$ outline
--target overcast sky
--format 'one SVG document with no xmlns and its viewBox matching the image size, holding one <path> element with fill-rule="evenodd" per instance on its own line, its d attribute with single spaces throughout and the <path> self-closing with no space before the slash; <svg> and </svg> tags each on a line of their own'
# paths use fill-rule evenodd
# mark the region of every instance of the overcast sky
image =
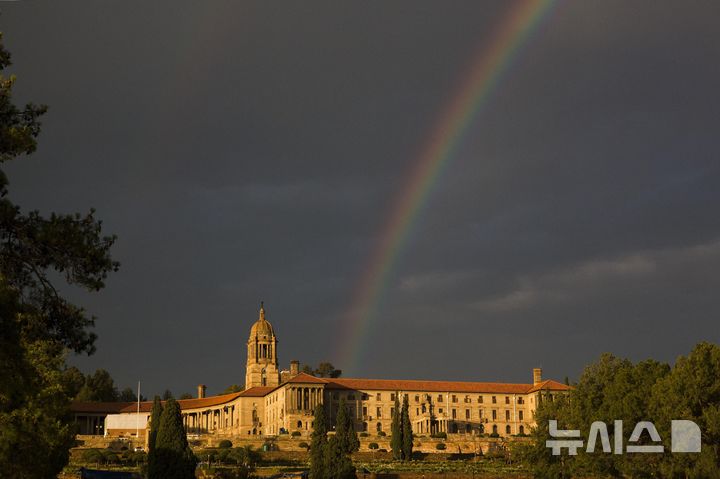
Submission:
<svg viewBox="0 0 720 479">
<path fill-rule="evenodd" d="M 12 198 L 26 208 L 64 212 L 96 208 L 107 232 L 119 236 L 112 254 L 123 264 L 100 294 L 69 293 L 97 316 L 97 354 L 70 360 L 86 372 L 106 367 L 121 387 L 143 381 L 145 392 L 188 392 L 204 382 L 212 394 L 244 379 L 247 335 L 262 299 L 278 336 L 281 363 L 339 361 L 335 340 L 348 328 L 342 322 L 389 213 L 441 113 L 511 7 L 512 1 L 394 2 L 40 2 L 23 1 L 1 4 L 0 26 L 14 62 L 16 100 L 49 104 L 36 155 L 6 164 Z M 391 276 L 377 324 L 370 330 L 362 364 L 345 371 L 347 376 L 530 382 L 532 367 L 543 366 L 545 377 L 572 378 L 605 350 L 628 358 L 672 361 L 702 339 L 720 343 L 720 48 L 720 2 L 617 1 L 560 3 L 519 53 L 483 111 L 474 120 L 444 175 L 440 178 Z"/>
</svg>

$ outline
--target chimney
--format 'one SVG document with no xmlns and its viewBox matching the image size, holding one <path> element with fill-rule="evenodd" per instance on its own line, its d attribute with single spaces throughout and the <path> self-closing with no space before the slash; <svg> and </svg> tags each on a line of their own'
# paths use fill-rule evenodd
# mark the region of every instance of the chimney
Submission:
<svg viewBox="0 0 720 479">
<path fill-rule="evenodd" d="M 197 388 L 197 396 L 200 400 L 201 399 L 206 397 L 206 385 L 200 384 Z"/>
<path fill-rule="evenodd" d="M 300 364 L 298 360 L 292 360 L 290 363 L 290 376 L 293 377 L 299 374 L 299 366 Z"/>
<path fill-rule="evenodd" d="M 533 385 L 536 385 L 542 382 L 542 369 L 540 368 L 534 368 L 533 371 Z"/>
</svg>

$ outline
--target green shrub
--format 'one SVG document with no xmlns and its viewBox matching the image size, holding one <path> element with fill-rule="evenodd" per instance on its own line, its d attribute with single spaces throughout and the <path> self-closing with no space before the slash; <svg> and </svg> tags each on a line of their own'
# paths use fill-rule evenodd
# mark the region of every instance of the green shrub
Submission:
<svg viewBox="0 0 720 479">
<path fill-rule="evenodd" d="M 431 438 L 436 438 L 447 439 L 447 433 L 445 432 L 438 432 L 430 435 Z"/>
<path fill-rule="evenodd" d="M 361 432 L 360 434 L 359 432 L 359 437 L 367 437 L 370 435 L 366 432 Z"/>
<path fill-rule="evenodd" d="M 97 449 L 88 449 L 82 452 L 81 458 L 83 462 L 88 463 L 104 463 L 105 461 L 103 454 Z"/>
<path fill-rule="evenodd" d="M 379 447 L 378 443 L 374 442 L 373 442 L 368 445 L 368 447 L 369 449 L 374 450 L 379 449 Z"/>
<path fill-rule="evenodd" d="M 446 444 L 441 442 L 436 444 L 436 450 L 445 450 L 446 448 Z"/>
<path fill-rule="evenodd" d="M 306 449 L 309 449 L 309 444 L 306 442 L 300 442 L 298 445 L 298 447 Z"/>
<path fill-rule="evenodd" d="M 226 439 L 219 441 L 218 447 L 222 449 L 228 449 L 232 448 L 233 445 L 231 441 Z"/>
<path fill-rule="evenodd" d="M 222 463 L 227 463 L 229 454 L 232 450 L 228 448 L 223 448 L 225 449 L 221 449 L 218 453 L 218 461 Z"/>
<path fill-rule="evenodd" d="M 380 431 L 376 434 L 381 437 L 385 437 L 386 435 L 387 434 L 383 431 Z"/>
<path fill-rule="evenodd" d="M 300 437 L 302 435 L 301 431 L 293 431 L 291 434 L 292 437 Z"/>
<path fill-rule="evenodd" d="M 498 438 L 500 437 L 499 433 L 495 432 L 494 432 L 490 434 L 489 433 L 489 437 L 494 438 Z"/>
</svg>

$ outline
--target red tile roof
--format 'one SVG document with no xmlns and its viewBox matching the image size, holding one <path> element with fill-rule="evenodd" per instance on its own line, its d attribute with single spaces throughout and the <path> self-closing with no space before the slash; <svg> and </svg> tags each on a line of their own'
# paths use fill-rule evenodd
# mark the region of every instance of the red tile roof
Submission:
<svg viewBox="0 0 720 479">
<path fill-rule="evenodd" d="M 361 379 L 343 378 L 327 379 L 327 388 L 334 389 L 373 390 L 406 391 L 435 392 L 478 393 L 525 394 L 539 389 L 568 390 L 569 386 L 550 380 L 545 381 L 535 387 L 531 384 L 515 383 L 475 382 L 443 381 L 403 380 Z"/>
<path fill-rule="evenodd" d="M 344 378 L 318 378 L 305 373 L 301 373 L 290 379 L 287 383 L 300 384 L 323 384 L 329 389 L 375 390 L 465 393 L 527 394 L 541 390 L 568 391 L 571 387 L 553 380 L 546 380 L 536 385 L 517 383 L 474 382 L 442 381 L 407 380 L 366 379 Z M 204 408 L 223 405 L 241 397 L 263 397 L 277 388 L 270 386 L 265 387 L 253 387 L 245 391 L 203 398 L 182 399 L 178 400 L 181 410 Z M 70 410 L 75 413 L 104 414 L 135 413 L 138 406 L 136 402 L 80 402 L 76 401 L 71 403 Z M 140 412 L 150 413 L 152 409 L 153 401 L 140 402 Z"/>
<path fill-rule="evenodd" d="M 243 391 L 238 395 L 241 397 L 263 397 L 272 391 L 276 389 L 276 387 L 270 386 L 258 386 Z"/>
<path fill-rule="evenodd" d="M 287 383 L 320 384 L 326 384 L 328 381 L 324 379 L 313 376 L 303 372 L 301 372 L 287 381 Z"/>
<path fill-rule="evenodd" d="M 70 411 L 78 413 L 116 414 L 119 413 L 126 407 L 133 404 L 137 405 L 137 403 L 117 402 L 89 402 L 73 401 L 70 406 Z"/>
<path fill-rule="evenodd" d="M 223 405 L 232 401 L 239 397 L 263 397 L 275 388 L 273 387 L 254 387 L 245 391 L 203 398 L 182 399 L 178 400 L 181 410 L 203 408 Z M 82 402 L 76 401 L 71 403 L 70 410 L 76 413 L 91 413 L 104 414 L 135 413 L 138 409 L 138 402 Z M 154 401 L 144 401 L 140 403 L 140 412 L 151 412 Z"/>
<path fill-rule="evenodd" d="M 527 392 L 529 393 L 534 392 L 540 390 L 552 390 L 567 391 L 573 388 L 562 383 L 552 380 L 546 380 L 530 388 Z"/>
</svg>

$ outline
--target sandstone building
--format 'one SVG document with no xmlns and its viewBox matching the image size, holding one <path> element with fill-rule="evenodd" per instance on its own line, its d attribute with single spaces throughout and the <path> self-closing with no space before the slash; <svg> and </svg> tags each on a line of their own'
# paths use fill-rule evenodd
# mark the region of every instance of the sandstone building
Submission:
<svg viewBox="0 0 720 479">
<path fill-rule="evenodd" d="M 356 431 L 386 432 L 389 436 L 396 397 L 401 401 L 407 394 L 412 428 L 417 435 L 444 432 L 451 434 L 467 434 L 494 433 L 505 436 L 529 433 L 541 393 L 551 395 L 566 392 L 570 387 L 556 381 L 542 379 L 540 369 L 533 369 L 533 382 L 524 384 L 510 383 L 332 378 L 320 378 L 299 372 L 299 361 L 292 361 L 288 370 L 281 371 L 279 366 L 276 334 L 261 305 L 258 319 L 251 327 L 247 345 L 246 382 L 243 392 L 206 397 L 204 385 L 198 386 L 197 398 L 178 400 L 188 433 L 239 436 L 272 436 L 300 431 L 307 434 L 312 428 L 313 410 L 318 403 L 324 405 L 330 424 L 334 424 L 340 400 L 344 399 L 355 422 Z M 138 403 L 86 403 L 74 402 L 72 409 L 81 434 L 121 436 L 144 435 L 152 402 L 142 402 L 137 415 Z"/>
</svg>

